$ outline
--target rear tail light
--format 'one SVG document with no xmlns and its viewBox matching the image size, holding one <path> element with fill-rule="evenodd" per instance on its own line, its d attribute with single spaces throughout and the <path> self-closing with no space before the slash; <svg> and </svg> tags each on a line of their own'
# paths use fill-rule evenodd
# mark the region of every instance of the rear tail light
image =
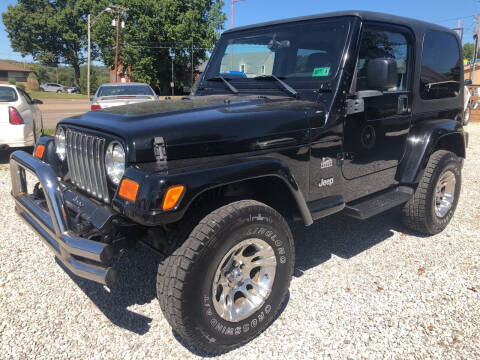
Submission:
<svg viewBox="0 0 480 360">
<path fill-rule="evenodd" d="M 9 120 L 10 124 L 15 125 L 25 124 L 24 123 L 23 119 L 17 109 L 13 107 L 9 107 L 8 109 L 9 113 Z"/>
<path fill-rule="evenodd" d="M 98 104 L 92 104 L 91 107 L 91 111 L 94 111 L 101 110 L 101 106 Z"/>
</svg>

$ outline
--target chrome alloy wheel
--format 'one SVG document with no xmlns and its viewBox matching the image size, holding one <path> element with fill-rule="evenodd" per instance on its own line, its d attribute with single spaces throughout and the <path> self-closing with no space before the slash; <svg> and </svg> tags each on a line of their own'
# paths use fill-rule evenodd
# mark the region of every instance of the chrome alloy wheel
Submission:
<svg viewBox="0 0 480 360">
<path fill-rule="evenodd" d="M 237 322 L 249 317 L 262 306 L 270 294 L 275 278 L 277 261 L 273 248 L 263 240 L 255 238 L 244 240 L 232 248 L 222 259 L 216 271 L 213 282 L 212 291 L 212 297 L 214 306 L 219 316 L 225 320 L 232 322 Z"/>
<path fill-rule="evenodd" d="M 435 198 L 435 212 L 438 217 L 442 218 L 446 215 L 453 205 L 455 193 L 456 181 L 455 174 L 451 171 L 447 171 L 442 174 L 436 185 Z"/>
</svg>

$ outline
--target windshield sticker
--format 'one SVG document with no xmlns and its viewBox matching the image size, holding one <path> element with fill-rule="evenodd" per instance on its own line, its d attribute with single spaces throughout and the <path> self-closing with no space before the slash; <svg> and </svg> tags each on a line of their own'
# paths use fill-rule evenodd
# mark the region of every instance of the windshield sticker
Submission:
<svg viewBox="0 0 480 360">
<path fill-rule="evenodd" d="M 329 76 L 331 67 L 317 67 L 319 68 L 314 68 L 312 75 L 312 77 L 325 77 Z"/>
</svg>

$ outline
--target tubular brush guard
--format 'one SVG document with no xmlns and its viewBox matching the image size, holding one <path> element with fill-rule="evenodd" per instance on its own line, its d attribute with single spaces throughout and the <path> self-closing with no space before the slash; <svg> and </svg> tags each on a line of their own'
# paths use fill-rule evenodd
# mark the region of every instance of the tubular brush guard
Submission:
<svg viewBox="0 0 480 360">
<path fill-rule="evenodd" d="M 12 184 L 12 195 L 16 204 L 16 211 L 40 234 L 59 260 L 75 275 L 104 284 L 111 287 L 116 279 L 116 270 L 105 265 L 113 258 L 115 251 L 111 245 L 79 237 L 71 230 L 61 187 L 53 170 L 48 164 L 37 159 L 23 151 L 14 151 L 10 157 L 10 165 Z M 38 204 L 41 203 L 27 192 L 26 170 L 37 176 L 43 190 L 48 212 Z"/>
</svg>

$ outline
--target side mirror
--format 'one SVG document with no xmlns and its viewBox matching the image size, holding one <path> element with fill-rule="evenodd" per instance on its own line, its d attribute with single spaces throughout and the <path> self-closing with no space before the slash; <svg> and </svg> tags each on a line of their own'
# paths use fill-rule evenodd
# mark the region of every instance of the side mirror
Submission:
<svg viewBox="0 0 480 360">
<path fill-rule="evenodd" d="M 468 85 L 466 86 L 471 85 L 472 85 L 472 80 L 470 79 L 466 79 L 465 81 L 465 85 Z"/>
<path fill-rule="evenodd" d="M 42 101 L 38 99 L 33 99 L 32 102 L 33 104 L 38 105 L 43 104 L 43 101 Z"/>
<path fill-rule="evenodd" d="M 367 73 L 368 85 L 369 89 L 374 90 L 379 90 L 381 91 L 397 86 L 398 79 L 397 68 L 397 63 L 395 59 L 383 58 L 369 60 L 368 64 Z"/>
</svg>

